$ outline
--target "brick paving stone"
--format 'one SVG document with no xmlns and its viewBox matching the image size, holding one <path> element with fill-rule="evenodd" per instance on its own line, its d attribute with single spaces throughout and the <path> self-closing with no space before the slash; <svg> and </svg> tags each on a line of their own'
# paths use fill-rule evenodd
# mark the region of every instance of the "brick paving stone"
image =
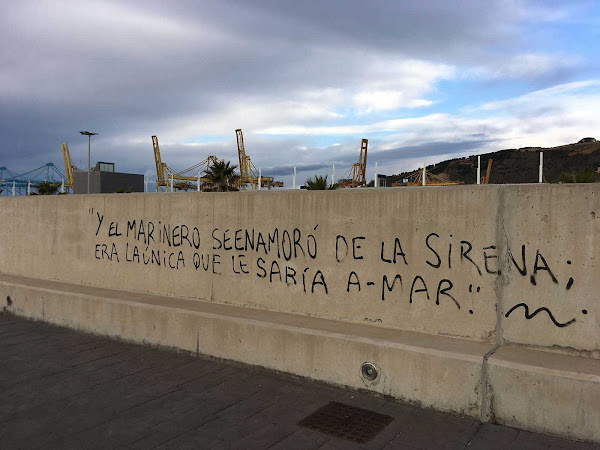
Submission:
<svg viewBox="0 0 600 450">
<path fill-rule="evenodd" d="M 234 417 L 222 416 L 214 423 L 210 423 L 206 425 L 215 430 L 218 436 L 227 442 L 234 443 L 244 439 L 258 430 L 267 427 L 277 426 L 282 427 L 292 427 L 292 431 L 299 429 L 296 423 L 304 417 L 304 413 L 285 407 L 280 406 L 276 404 L 272 404 L 267 408 L 251 416 L 240 422 Z"/>
<path fill-rule="evenodd" d="M 213 448 L 224 441 L 202 432 L 198 429 L 195 429 L 161 444 L 156 447 L 158 449 L 206 449 Z"/>
<path fill-rule="evenodd" d="M 392 441 L 383 448 L 386 450 L 414 450 L 419 448 L 417 447 L 413 447 L 398 441 Z"/>
<path fill-rule="evenodd" d="M 436 433 L 432 434 L 412 431 L 411 432 L 401 431 L 390 443 L 383 447 L 384 449 L 393 448 L 400 446 L 407 446 L 422 449 L 456 450 L 461 450 L 465 448 L 465 444 L 452 439 L 452 435 L 448 435 L 444 433 Z"/>
<path fill-rule="evenodd" d="M 273 404 L 271 402 L 259 399 L 256 399 L 252 396 L 232 404 L 216 413 L 217 417 L 226 417 L 228 420 L 241 422 L 265 410 Z"/>
<path fill-rule="evenodd" d="M 137 441 L 151 434 L 151 430 L 144 426 L 122 418 L 117 418 L 110 421 L 102 423 L 92 428 L 80 432 L 74 435 L 76 439 L 90 443 L 100 443 L 105 442 L 111 444 L 127 445 Z"/>
<path fill-rule="evenodd" d="M 325 384 L 261 369 L 149 346 L 136 345 L 31 321 L 0 313 L 0 448 L 165 448 L 201 448 L 230 449 L 234 448 L 313 449 L 520 449 L 593 450 L 598 446 L 491 424 L 482 424 L 475 420 L 402 403 L 380 396 L 333 387 Z M 368 443 L 360 445 L 297 426 L 299 420 L 333 400 L 393 416 L 395 420 Z"/>
<path fill-rule="evenodd" d="M 304 450 L 319 449 L 332 438 L 316 431 L 304 428 L 300 428 L 271 447 L 272 450 Z"/>
<path fill-rule="evenodd" d="M 591 444 L 571 441 L 557 437 L 546 435 L 542 435 L 522 430 L 518 432 L 517 436 L 510 446 L 511 449 L 525 448 L 534 450 L 537 449 L 560 449 L 564 450 L 568 449 L 575 450 L 582 449 L 580 450 L 600 449 L 600 445 L 594 446 Z"/>
<path fill-rule="evenodd" d="M 305 384 L 294 387 L 288 391 L 276 397 L 275 402 L 280 405 L 285 406 L 302 411 L 308 414 L 313 412 L 330 401 L 336 400 L 345 393 L 344 391 L 319 384 L 305 383 Z"/>
<path fill-rule="evenodd" d="M 297 380 L 273 376 L 269 379 L 265 380 L 260 386 L 260 390 L 251 396 L 255 399 L 272 401 L 278 397 L 284 395 L 291 390 L 305 383 L 304 381 L 300 384 L 296 382 Z"/>
<path fill-rule="evenodd" d="M 517 437 L 519 430 L 512 428 L 505 427 L 493 424 L 485 423 L 480 427 L 476 436 L 471 440 L 469 448 L 489 448 L 490 450 L 497 449 L 505 449 L 510 447 Z"/>
<path fill-rule="evenodd" d="M 212 388 L 216 387 L 225 383 L 232 378 L 236 378 L 238 382 L 248 377 L 239 367 L 233 366 L 223 366 L 211 373 L 194 379 L 179 385 L 181 388 L 194 393 L 203 393 Z"/>
<path fill-rule="evenodd" d="M 253 432 L 249 434 L 244 438 L 232 444 L 230 449 L 240 449 L 238 450 L 255 448 L 256 449 L 265 449 L 269 448 L 288 437 L 299 429 L 296 425 L 275 425 L 271 424 L 269 425 L 260 427 Z"/>
<path fill-rule="evenodd" d="M 175 437 L 200 427 L 206 423 L 215 419 L 217 417 L 210 411 L 204 411 L 196 408 L 192 410 L 186 411 L 186 413 L 166 420 L 152 427 L 151 430 L 161 433 L 170 438 Z"/>
<path fill-rule="evenodd" d="M 173 439 L 173 437 L 159 432 L 153 431 L 151 434 L 141 439 L 130 444 L 129 445 L 130 448 L 143 450 L 157 447 L 161 444 Z"/>
<path fill-rule="evenodd" d="M 318 450 L 343 450 L 360 449 L 365 448 L 358 444 L 347 441 L 337 438 L 332 438 L 321 446 Z"/>
<path fill-rule="evenodd" d="M 600 450 L 600 445 L 595 445 L 587 443 L 577 442 L 567 440 L 559 439 L 560 442 L 552 443 L 549 446 L 549 450 Z"/>
</svg>

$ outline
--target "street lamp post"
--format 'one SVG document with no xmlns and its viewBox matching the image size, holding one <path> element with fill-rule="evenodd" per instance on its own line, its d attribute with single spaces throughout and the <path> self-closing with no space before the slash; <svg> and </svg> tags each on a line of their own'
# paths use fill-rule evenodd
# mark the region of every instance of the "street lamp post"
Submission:
<svg viewBox="0 0 600 450">
<path fill-rule="evenodd" d="M 80 131 L 80 134 L 83 135 L 88 136 L 88 164 L 87 185 L 87 194 L 91 193 L 90 192 L 90 181 L 91 161 L 91 136 L 94 135 L 98 135 L 98 133 L 86 131 Z"/>
</svg>

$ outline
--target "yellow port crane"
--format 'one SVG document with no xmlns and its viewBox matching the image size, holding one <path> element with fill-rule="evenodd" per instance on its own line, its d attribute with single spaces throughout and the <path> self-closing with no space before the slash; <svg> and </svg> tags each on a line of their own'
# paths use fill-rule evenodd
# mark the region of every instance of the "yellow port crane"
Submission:
<svg viewBox="0 0 600 450">
<path fill-rule="evenodd" d="M 74 182 L 73 175 L 73 171 L 81 172 L 82 171 L 72 164 L 69 149 L 67 143 L 62 143 L 61 145 L 65 167 L 65 171 L 67 179 L 64 185 L 67 190 L 67 193 L 69 193 L 69 189 L 73 189 Z"/>
<path fill-rule="evenodd" d="M 348 187 L 353 188 L 361 186 L 366 186 L 366 169 L 367 157 L 368 139 L 362 139 L 360 151 L 359 162 L 353 164 L 352 168 L 344 178 L 343 187 Z"/>
<path fill-rule="evenodd" d="M 488 161 L 486 173 L 486 175 L 482 176 L 481 179 L 481 184 L 489 184 L 490 174 L 491 174 L 491 170 L 493 159 L 489 158 Z"/>
<path fill-rule="evenodd" d="M 209 156 L 204 160 L 197 164 L 188 168 L 178 172 L 171 168 L 166 163 L 162 162 L 157 135 L 153 135 L 152 139 L 156 168 L 157 173 L 156 192 L 173 190 L 182 190 L 186 191 L 195 187 L 198 188 L 198 184 L 201 182 L 200 189 L 203 189 L 203 184 L 210 181 L 199 175 L 206 172 L 211 165 L 217 160 L 216 156 Z"/>
<path fill-rule="evenodd" d="M 249 184 L 251 190 L 257 190 L 259 183 L 259 177 L 261 187 L 266 187 L 270 190 L 273 187 L 283 187 L 283 181 L 275 181 L 273 177 L 263 176 L 259 176 L 259 172 L 252 162 L 249 156 L 247 156 L 245 150 L 242 129 L 236 129 L 236 138 L 238 150 L 240 175 L 239 184 L 240 189 L 246 189 Z"/>
</svg>

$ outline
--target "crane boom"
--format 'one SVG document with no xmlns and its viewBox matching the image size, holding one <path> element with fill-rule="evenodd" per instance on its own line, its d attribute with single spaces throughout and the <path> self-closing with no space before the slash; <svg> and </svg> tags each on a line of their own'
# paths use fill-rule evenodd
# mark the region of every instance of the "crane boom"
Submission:
<svg viewBox="0 0 600 450">
<path fill-rule="evenodd" d="M 161 158 L 159 145 L 157 136 L 153 134 L 152 139 L 155 162 L 157 174 L 156 191 L 158 192 L 160 186 L 167 186 L 165 179 L 165 166 L 162 162 Z"/>
<path fill-rule="evenodd" d="M 248 166 L 247 162 L 248 162 L 245 151 L 242 129 L 236 129 L 236 138 L 238 150 L 239 163 L 240 175 L 242 179 L 248 178 Z"/>
<path fill-rule="evenodd" d="M 358 181 L 357 179 L 359 185 L 366 185 L 366 171 L 367 155 L 368 139 L 362 139 L 361 144 L 360 157 L 358 170 L 359 168 Z"/>
<path fill-rule="evenodd" d="M 210 155 L 204 160 L 199 163 L 195 164 L 195 165 L 183 170 L 176 173 L 177 176 L 186 176 L 185 174 L 190 172 L 194 172 L 199 173 L 206 172 L 210 165 L 215 163 L 218 159 L 215 155 Z"/>
<path fill-rule="evenodd" d="M 64 186 L 67 188 L 67 193 L 69 188 L 73 188 L 74 181 L 73 178 L 73 167 L 71 161 L 70 154 L 67 143 L 62 143 L 61 145 L 63 156 L 67 181 Z"/>
<path fill-rule="evenodd" d="M 481 184 L 489 184 L 490 174 L 491 176 L 491 169 L 493 160 L 491 157 L 488 161 L 486 173 L 486 175 L 482 176 L 481 180 Z"/>
</svg>

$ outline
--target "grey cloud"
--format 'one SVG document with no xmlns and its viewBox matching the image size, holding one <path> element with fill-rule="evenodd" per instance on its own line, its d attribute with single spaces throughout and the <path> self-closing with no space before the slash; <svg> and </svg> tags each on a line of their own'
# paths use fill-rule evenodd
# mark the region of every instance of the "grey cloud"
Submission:
<svg viewBox="0 0 600 450">
<path fill-rule="evenodd" d="M 430 159 L 444 155 L 456 154 L 470 152 L 476 152 L 487 144 L 500 141 L 491 139 L 479 139 L 475 140 L 456 142 L 431 142 L 418 145 L 399 147 L 394 149 L 370 151 L 368 153 L 367 164 L 373 167 L 375 160 L 380 164 L 398 163 L 403 160 L 418 158 L 426 158 Z M 296 165 L 297 172 L 308 172 L 310 171 L 319 172 L 332 169 L 332 164 L 336 164 L 340 176 L 353 164 L 358 161 L 358 153 L 353 154 L 346 154 L 335 159 L 318 163 L 308 164 L 300 164 Z M 286 176 L 293 172 L 294 164 L 285 164 L 265 169 L 265 173 L 275 176 Z"/>
<path fill-rule="evenodd" d="M 474 0 L 462 2 L 460 7 L 444 0 L 391 2 L 386 0 L 375 0 L 367 2 L 361 0 L 313 2 L 309 4 L 292 0 L 263 0 L 250 2 L 240 1 L 226 1 L 209 5 L 208 14 L 216 14 L 221 25 L 234 26 L 242 35 L 253 36 L 259 28 L 262 35 L 268 37 L 276 42 L 281 41 L 332 43 L 342 51 L 363 48 L 390 49 L 414 57 L 436 57 L 445 59 L 450 54 L 461 57 L 483 45 L 511 39 L 511 31 L 506 19 L 515 15 L 515 8 L 513 3 L 498 0 L 486 2 Z M 188 1 L 186 8 L 205 8 L 205 2 L 201 5 Z"/>
<path fill-rule="evenodd" d="M 454 142 L 431 142 L 418 145 L 400 147 L 395 149 L 372 152 L 369 156 L 371 157 L 371 161 L 375 160 L 381 163 L 392 163 L 397 162 L 403 159 L 424 158 L 429 158 L 444 155 L 455 154 L 469 152 L 476 152 L 487 144 L 500 141 L 495 139 L 481 139 L 477 140 Z"/>
<path fill-rule="evenodd" d="M 288 176 L 293 173 L 294 165 L 285 165 L 281 166 L 277 166 L 265 169 L 265 174 L 275 177 Z M 317 163 L 313 164 L 300 164 L 296 166 L 297 173 L 306 172 L 320 172 L 325 169 L 331 169 L 332 165 L 324 163 Z"/>
<path fill-rule="evenodd" d="M 61 8 L 36 2 L 16 2 L 6 6 L 0 22 L 0 62 L 0 135 L 4 138 L 0 148 L 0 164 L 21 172 L 51 161 L 60 164 L 60 142 L 68 141 L 76 163 L 86 162 L 86 142 L 77 132 L 86 128 L 100 133 L 92 142 L 93 159 L 116 160 L 119 170 L 142 171 L 153 167 L 150 136 L 174 128 L 185 120 L 207 121 L 250 103 L 260 105 L 276 99 L 289 99 L 294 92 L 333 87 L 345 88 L 368 81 L 368 59 L 374 56 L 398 60 L 416 58 L 451 64 L 468 64 L 487 59 L 486 49 L 501 46 L 507 52 L 520 47 L 522 36 L 510 14 L 514 14 L 514 2 L 470 0 L 459 8 L 444 0 L 391 2 L 386 0 L 301 2 L 296 0 L 228 1 L 127 2 L 133 13 L 175 23 L 179 31 L 169 34 L 157 25 L 134 24 L 107 31 L 100 28 L 93 15 L 73 18 L 84 24 L 75 35 L 62 21 L 47 20 L 43 8 Z M 294 158 L 309 171 L 328 161 L 351 165 L 355 156 L 320 156 L 317 149 L 301 154 L 292 150 L 302 143 L 300 139 L 259 139 L 250 152 L 259 165 L 273 168 L 273 174 L 283 173 L 284 163 Z M 237 161 L 233 137 L 230 146 L 165 148 L 169 164 L 179 168 L 188 167 L 212 152 Z M 381 153 L 382 160 L 411 156 L 417 149 L 405 148 Z M 15 13 L 24 6 L 37 12 L 17 20 Z M 126 137 L 137 138 L 148 144 L 127 144 Z M 420 152 L 437 152 L 436 148 L 422 144 Z M 70 15 L 68 6 L 57 14 Z M 231 132 L 243 124 L 231 123 Z M 306 119 L 305 125 L 320 119 Z"/>
</svg>

